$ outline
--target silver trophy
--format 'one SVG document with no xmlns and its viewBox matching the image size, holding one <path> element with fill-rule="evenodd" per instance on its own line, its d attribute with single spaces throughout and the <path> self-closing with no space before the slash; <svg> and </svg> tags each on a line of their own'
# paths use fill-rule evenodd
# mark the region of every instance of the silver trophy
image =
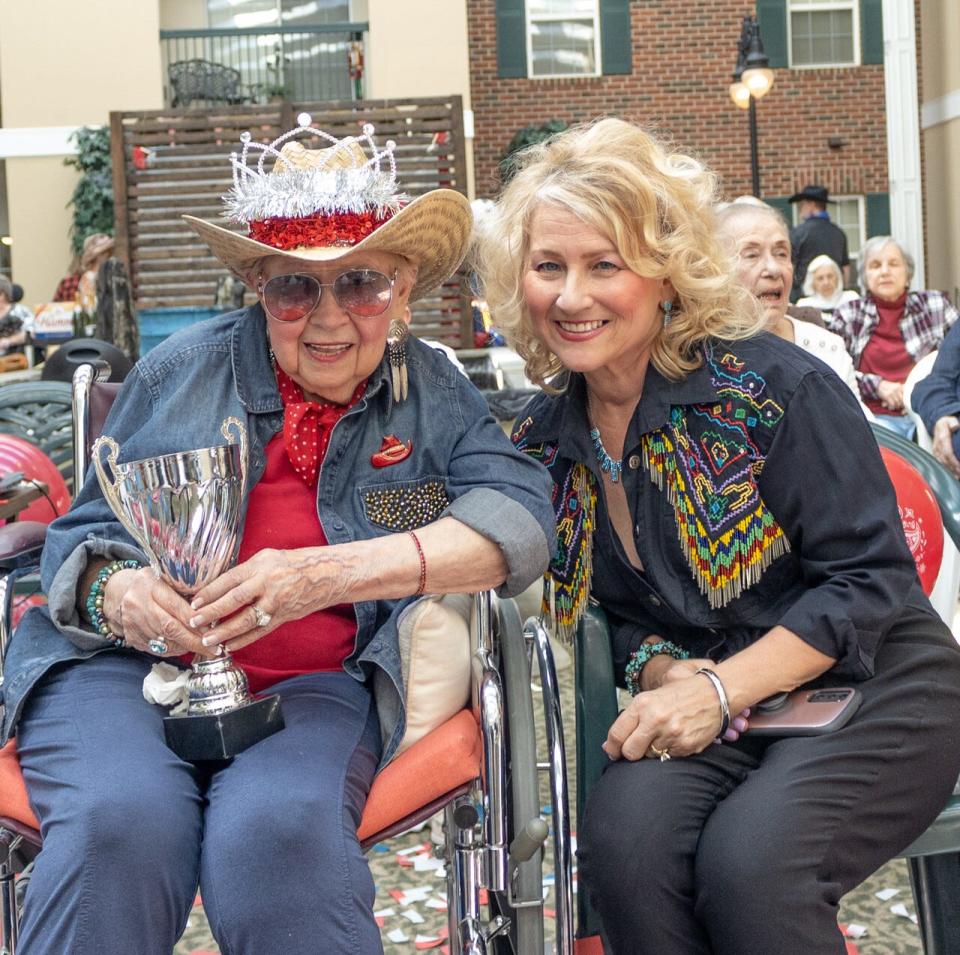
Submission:
<svg viewBox="0 0 960 955">
<path fill-rule="evenodd" d="M 101 489 L 114 514 L 147 555 L 154 573 L 188 599 L 230 567 L 236 559 L 241 511 L 247 472 L 247 438 L 245 426 L 237 417 L 225 419 L 220 431 L 229 444 L 176 453 L 119 464 L 119 444 L 107 435 L 97 439 L 91 452 Z M 195 656 L 189 681 L 189 701 L 186 715 L 165 718 L 166 743 L 182 758 L 193 761 L 227 759 L 283 727 L 278 695 L 255 699 L 251 696 L 246 676 L 224 647 L 222 655 L 212 659 Z M 106 448 L 106 468 L 101 456 Z M 230 441 L 234 430 L 238 441 Z"/>
</svg>

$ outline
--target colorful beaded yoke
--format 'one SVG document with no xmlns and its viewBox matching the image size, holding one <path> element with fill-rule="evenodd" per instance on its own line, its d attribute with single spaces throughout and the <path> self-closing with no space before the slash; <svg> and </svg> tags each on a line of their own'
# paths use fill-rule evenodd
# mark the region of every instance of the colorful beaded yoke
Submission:
<svg viewBox="0 0 960 955">
<path fill-rule="evenodd" d="M 697 585 L 713 609 L 724 606 L 758 581 L 771 563 L 790 549 L 789 542 L 761 496 L 757 482 L 764 465 L 764 452 L 785 412 L 769 395 L 766 381 L 727 348 L 705 352 L 706 367 L 718 399 L 710 404 L 672 405 L 668 423 L 641 438 L 642 460 L 652 482 L 666 494 L 674 512 L 679 543 Z M 525 437 L 534 421 L 528 417 L 515 428 L 514 441 L 518 449 L 533 456 L 549 469 L 553 482 L 553 500 L 557 521 L 557 548 L 547 574 L 555 590 L 555 618 L 559 634 L 570 638 L 589 595 L 595 508 L 598 490 L 595 476 L 584 464 L 559 457 L 555 443 L 529 443 Z"/>
<path fill-rule="evenodd" d="M 757 483 L 765 458 L 756 437 L 766 431 L 771 435 L 783 417 L 783 408 L 767 395 L 766 382 L 728 350 L 718 359 L 708 350 L 707 367 L 718 397 L 717 403 L 671 407 L 669 424 L 642 437 L 642 458 L 651 480 L 666 493 L 674 510 L 679 542 L 696 582 L 712 608 L 724 606 L 758 581 L 770 563 L 790 549 L 788 540 L 761 497 Z"/>
<path fill-rule="evenodd" d="M 552 495 L 557 525 L 557 543 L 546 577 L 552 593 L 551 607 L 545 599 L 544 611 L 552 616 L 557 636 L 566 643 L 572 641 L 577 623 L 589 596 L 592 565 L 592 536 L 594 527 L 597 486 L 595 477 L 585 465 L 562 460 L 566 467 L 558 467 L 557 445 L 544 443 L 530 444 L 524 439 L 533 419 L 528 417 L 515 428 L 513 439 L 517 449 L 530 455 L 547 467 L 553 480 Z"/>
</svg>

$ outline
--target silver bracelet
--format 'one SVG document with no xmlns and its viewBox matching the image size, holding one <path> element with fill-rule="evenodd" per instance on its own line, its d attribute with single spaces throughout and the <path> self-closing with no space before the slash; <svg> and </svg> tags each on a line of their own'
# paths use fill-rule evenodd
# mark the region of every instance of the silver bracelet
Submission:
<svg viewBox="0 0 960 955">
<path fill-rule="evenodd" d="M 729 727 L 730 721 L 730 713 L 728 699 L 722 682 L 714 670 L 706 667 L 702 667 L 695 670 L 696 674 L 702 674 L 708 678 L 712 684 L 718 696 L 721 710 L 721 725 L 717 735 L 721 739 Z"/>
</svg>

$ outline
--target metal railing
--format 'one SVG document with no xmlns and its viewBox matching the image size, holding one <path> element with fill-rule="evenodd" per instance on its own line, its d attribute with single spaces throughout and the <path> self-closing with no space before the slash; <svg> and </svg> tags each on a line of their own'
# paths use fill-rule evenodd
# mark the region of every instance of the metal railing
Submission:
<svg viewBox="0 0 960 955">
<path fill-rule="evenodd" d="M 369 27 L 366 22 L 341 22 L 314 26 L 282 26 L 260 29 L 226 29 L 160 30 L 160 36 L 166 106 L 207 105 L 213 103 L 264 103 L 279 100 L 310 101 L 363 99 L 364 35 Z M 192 70 L 187 93 L 181 80 L 184 70 Z"/>
</svg>

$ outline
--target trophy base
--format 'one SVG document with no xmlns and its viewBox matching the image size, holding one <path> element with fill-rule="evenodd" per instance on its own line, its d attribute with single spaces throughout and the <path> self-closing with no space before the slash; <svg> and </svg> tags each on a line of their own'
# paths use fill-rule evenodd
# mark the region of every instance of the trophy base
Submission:
<svg viewBox="0 0 960 955">
<path fill-rule="evenodd" d="M 285 727 L 278 694 L 274 694 L 256 700 L 224 713 L 165 717 L 164 722 L 166 745 L 181 758 L 190 762 L 221 761 L 230 759 L 254 744 Z"/>
</svg>

